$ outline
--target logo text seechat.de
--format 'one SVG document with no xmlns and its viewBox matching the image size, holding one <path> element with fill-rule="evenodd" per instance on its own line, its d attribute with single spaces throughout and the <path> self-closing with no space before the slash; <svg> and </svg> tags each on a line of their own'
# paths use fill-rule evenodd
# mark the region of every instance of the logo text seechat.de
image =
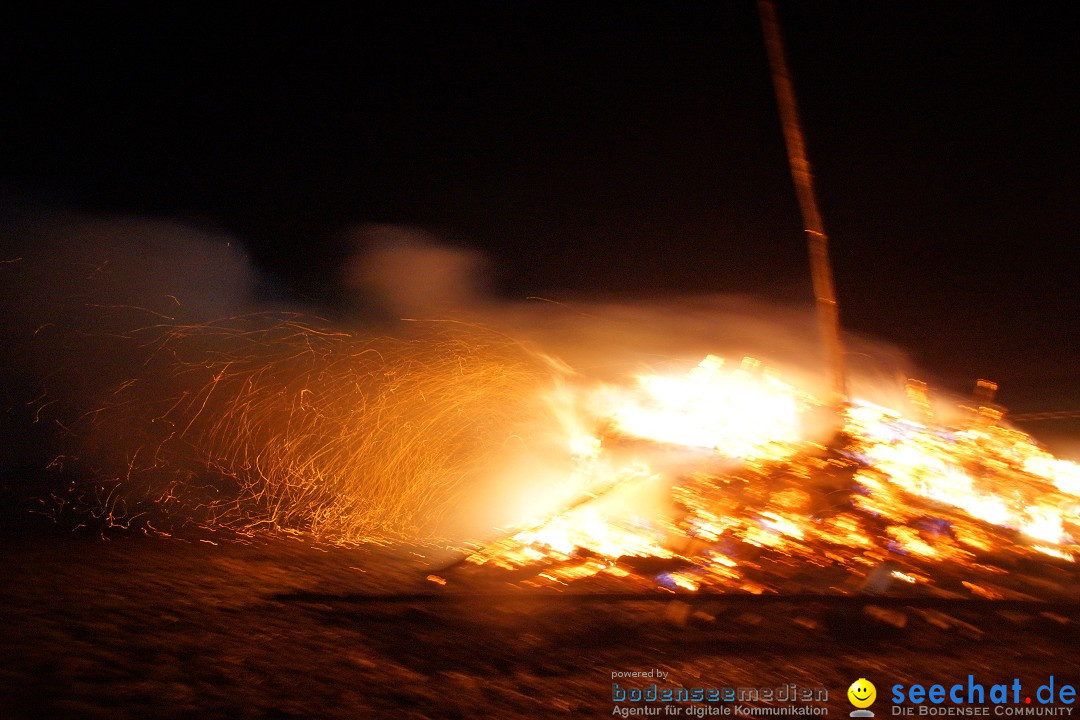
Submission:
<svg viewBox="0 0 1080 720">
<path fill-rule="evenodd" d="M 969 675 L 966 682 L 949 685 L 935 684 L 928 687 L 921 684 L 904 685 L 896 684 L 891 687 L 892 715 L 989 715 L 991 705 L 995 715 L 1072 715 L 1072 707 L 1046 707 L 1057 704 L 1072 706 L 1076 699 L 1076 687 L 1055 680 L 1054 676 L 1050 676 L 1048 682 L 1039 686 L 1033 695 L 1025 692 L 1019 679 L 1013 678 L 1009 684 L 994 684 L 988 688 L 976 681 L 973 675 Z M 900 703 L 910 703 L 914 706 L 904 705 Z"/>
</svg>

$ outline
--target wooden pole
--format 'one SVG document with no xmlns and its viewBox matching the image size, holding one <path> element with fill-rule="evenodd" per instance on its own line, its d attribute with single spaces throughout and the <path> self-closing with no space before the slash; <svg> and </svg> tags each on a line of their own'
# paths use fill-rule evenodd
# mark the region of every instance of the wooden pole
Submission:
<svg viewBox="0 0 1080 720">
<path fill-rule="evenodd" d="M 813 189 L 813 179 L 810 165 L 807 159 L 803 134 L 774 4 L 771 0 L 759 0 L 758 4 L 787 150 L 788 158 L 807 237 L 820 340 L 829 362 L 835 404 L 843 402 L 847 397 L 844 351 L 840 330 L 838 307 L 828 253 L 828 241 Z"/>
</svg>

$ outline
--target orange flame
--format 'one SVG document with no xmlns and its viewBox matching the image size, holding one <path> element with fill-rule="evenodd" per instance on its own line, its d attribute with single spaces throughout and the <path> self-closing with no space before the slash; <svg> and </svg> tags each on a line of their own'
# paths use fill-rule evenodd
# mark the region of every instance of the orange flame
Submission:
<svg viewBox="0 0 1080 720">
<path fill-rule="evenodd" d="M 802 562 L 839 568 L 860 577 L 889 558 L 908 566 L 888 572 L 886 580 L 914 584 L 931 581 L 920 563 L 974 563 L 976 554 L 1011 548 L 1071 562 L 1076 551 L 1080 465 L 1052 457 L 1023 432 L 1000 425 L 983 412 L 958 428 L 935 424 L 927 402 L 914 408 L 921 423 L 888 408 L 857 399 L 841 411 L 843 447 L 826 448 L 810 440 L 804 426 L 806 413 L 821 406 L 813 397 L 780 380 L 777 374 L 748 359 L 732 370 L 711 354 L 683 376 L 640 375 L 632 386 L 593 390 L 587 403 L 603 431 L 575 438 L 576 476 L 590 501 L 549 517 L 468 558 L 471 563 L 520 568 L 532 564 L 559 565 L 537 574 L 534 583 L 562 582 L 599 575 L 626 576 L 628 558 L 647 556 L 669 564 L 656 579 L 673 591 L 689 592 L 711 584 L 759 593 L 767 587 L 750 578 L 766 569 L 757 557 L 766 552 L 770 563 Z M 671 507 L 644 507 L 627 488 L 644 484 L 670 489 Z M 694 467 L 664 463 L 663 447 L 697 451 Z M 626 451 L 626 440 L 647 441 L 651 451 Z"/>
</svg>

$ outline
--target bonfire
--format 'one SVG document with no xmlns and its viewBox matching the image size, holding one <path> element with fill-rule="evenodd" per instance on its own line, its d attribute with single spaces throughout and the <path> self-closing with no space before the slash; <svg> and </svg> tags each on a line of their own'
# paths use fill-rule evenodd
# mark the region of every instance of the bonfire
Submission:
<svg viewBox="0 0 1080 720">
<path fill-rule="evenodd" d="M 601 431 L 571 439 L 579 495 L 558 511 L 531 521 L 467 555 L 464 562 L 434 580 L 502 571 L 526 586 L 654 590 L 687 593 L 706 591 L 755 593 L 924 591 L 940 597 L 1022 598 L 1047 584 L 1025 573 L 1026 568 L 1071 564 L 1080 549 L 1076 541 L 1080 516 L 1080 465 L 1053 457 L 1029 435 L 1004 423 L 1002 410 L 988 401 L 960 406 L 953 423 L 937 421 L 923 383 L 908 383 L 908 406 L 893 410 L 856 397 L 835 411 L 750 358 L 733 367 L 711 355 L 683 376 L 641 375 L 631 387 L 593 389 L 586 400 Z M 813 436 L 822 415 L 836 413 L 836 432 L 823 438 Z"/>
</svg>

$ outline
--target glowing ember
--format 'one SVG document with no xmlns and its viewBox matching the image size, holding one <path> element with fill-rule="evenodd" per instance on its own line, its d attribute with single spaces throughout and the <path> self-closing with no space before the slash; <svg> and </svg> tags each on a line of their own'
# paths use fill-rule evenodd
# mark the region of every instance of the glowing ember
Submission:
<svg viewBox="0 0 1080 720">
<path fill-rule="evenodd" d="M 1075 464 L 1054 460 L 1052 465 L 1046 462 L 1047 454 L 1028 441 L 1018 443 L 1018 431 L 995 427 L 955 430 L 909 422 L 891 411 L 868 404 L 857 404 L 850 413 L 846 430 L 855 440 L 854 454 L 867 466 L 856 477 L 879 491 L 883 488 L 875 479 L 883 479 L 913 494 L 961 509 L 974 518 L 996 525 L 1021 531 L 1024 535 L 1053 545 L 1071 542 L 1063 527 L 1062 514 L 1076 516 L 1076 504 L 1038 479 L 1055 480 L 1069 477 L 1067 468 L 1077 469 Z M 1032 466 L 1044 470 L 1043 474 L 1031 473 Z M 1067 482 L 1054 482 L 1057 487 L 1068 486 Z M 878 509 L 888 515 L 888 508 Z"/>
<path fill-rule="evenodd" d="M 649 557 L 669 567 L 652 579 L 658 586 L 682 593 L 715 586 L 752 592 L 777 591 L 804 567 L 833 568 L 841 582 L 932 584 L 930 566 L 951 562 L 987 574 L 1007 572 L 975 561 L 988 552 L 1014 552 L 1072 561 L 1076 546 L 1080 466 L 1052 457 L 1023 432 L 998 425 L 993 412 L 973 411 L 969 420 L 955 427 L 935 424 L 924 391 L 913 398 L 915 421 L 894 410 L 858 400 L 842 410 L 840 442 L 830 450 L 809 440 L 803 428 L 804 414 L 820 404 L 750 359 L 730 370 L 721 359 L 711 355 L 682 377 L 640 375 L 633 386 L 595 391 L 588 404 L 603 432 L 575 442 L 580 460 L 574 474 L 592 500 L 544 520 L 468 558 L 470 563 L 512 568 L 538 567 L 532 584 L 559 584 L 586 577 L 625 577 L 640 565 L 631 558 Z M 626 488 L 643 484 L 671 489 L 666 500 L 648 507 Z M 705 450 L 691 466 L 666 459 L 673 447 Z M 1002 592 L 966 580 L 961 587 L 982 598 Z M 721 458 L 741 460 L 737 468 L 719 462 Z"/>
</svg>

